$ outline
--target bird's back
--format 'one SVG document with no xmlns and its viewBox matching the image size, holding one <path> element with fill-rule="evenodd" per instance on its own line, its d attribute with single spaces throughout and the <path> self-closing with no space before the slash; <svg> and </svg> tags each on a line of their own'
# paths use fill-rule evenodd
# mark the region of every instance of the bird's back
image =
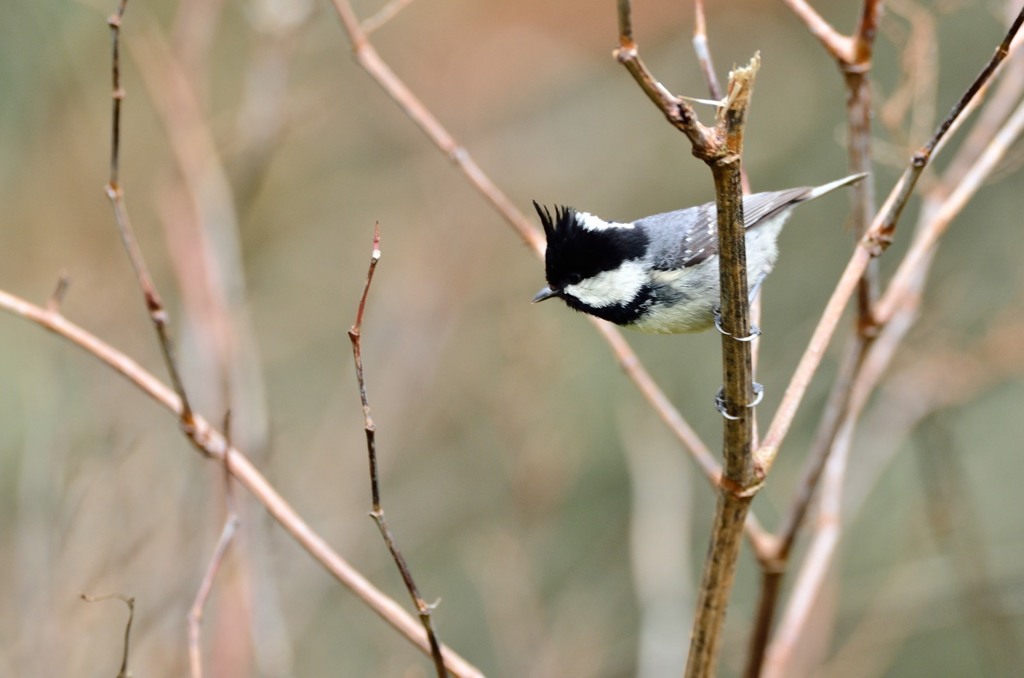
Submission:
<svg viewBox="0 0 1024 678">
<path fill-rule="evenodd" d="M 642 218 L 635 223 L 643 229 L 651 242 L 650 257 L 656 268 L 667 269 L 693 266 L 718 253 L 717 226 L 717 210 L 714 201 L 701 205 Z M 758 193 L 744 197 L 744 220 L 746 229 L 753 229 L 768 222 L 788 209 L 807 199 L 813 190 L 813 187 L 800 187 L 781 191 Z"/>
</svg>

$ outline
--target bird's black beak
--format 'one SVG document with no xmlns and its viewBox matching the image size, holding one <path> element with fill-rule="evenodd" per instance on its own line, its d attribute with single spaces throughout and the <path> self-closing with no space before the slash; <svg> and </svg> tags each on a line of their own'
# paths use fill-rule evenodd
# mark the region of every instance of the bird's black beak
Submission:
<svg viewBox="0 0 1024 678">
<path fill-rule="evenodd" d="M 553 297 L 558 296 L 559 292 L 551 289 L 551 288 L 546 286 L 538 292 L 532 299 L 532 303 L 537 303 Z"/>
</svg>

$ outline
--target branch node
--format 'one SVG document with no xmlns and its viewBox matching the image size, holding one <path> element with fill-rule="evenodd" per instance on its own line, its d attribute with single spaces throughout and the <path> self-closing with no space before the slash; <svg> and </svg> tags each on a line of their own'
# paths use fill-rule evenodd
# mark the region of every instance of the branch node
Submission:
<svg viewBox="0 0 1024 678">
<path fill-rule="evenodd" d="M 624 40 L 620 42 L 620 47 L 613 50 L 613 56 L 619 64 L 624 64 L 629 61 L 635 60 L 638 56 L 637 44 L 631 40 Z"/>
</svg>

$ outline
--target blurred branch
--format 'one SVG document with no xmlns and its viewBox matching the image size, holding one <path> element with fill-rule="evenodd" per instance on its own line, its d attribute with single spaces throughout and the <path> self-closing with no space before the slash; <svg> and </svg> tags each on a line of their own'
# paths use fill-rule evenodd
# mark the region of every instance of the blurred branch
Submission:
<svg viewBox="0 0 1024 678">
<path fill-rule="evenodd" d="M 380 28 L 385 24 L 392 19 L 403 9 L 414 0 L 391 0 L 374 14 L 361 22 L 361 28 L 365 34 L 369 34 Z"/>
<path fill-rule="evenodd" d="M 862 366 L 869 340 L 859 333 L 854 333 L 844 355 L 824 409 L 789 506 L 776 531 L 771 557 L 760 560 L 761 580 L 757 612 L 749 645 L 745 674 L 746 678 L 755 678 L 760 675 L 766 652 L 784 578 L 787 571 L 792 550 L 830 455 L 833 451 L 841 428 L 847 424 L 852 381 Z"/>
<path fill-rule="evenodd" d="M 227 456 L 231 473 L 296 541 L 335 578 L 353 592 L 376 613 L 424 652 L 431 653 L 423 627 L 392 599 L 375 587 L 360 573 L 332 549 L 298 514 L 244 455 L 202 417 L 195 413 L 192 426 L 184 431 L 194 446 L 210 458 L 223 462 Z M 182 412 L 182 402 L 179 396 L 133 360 L 56 312 L 37 306 L 0 289 L 0 309 L 29 320 L 75 344 L 125 377 L 156 402 L 179 418 Z M 449 648 L 441 647 L 449 671 L 457 676 L 483 676 L 481 672 Z"/>
<path fill-rule="evenodd" d="M 246 296 L 247 291 L 235 191 L 225 167 L 224 156 L 213 129 L 207 101 L 212 73 L 210 51 L 221 17 L 224 0 L 184 0 L 179 4 L 169 39 L 162 24 L 139 5 L 138 29 L 124 36 L 145 90 L 166 136 L 173 163 L 157 184 L 155 200 L 178 292 L 182 343 L 192 337 L 191 365 L 195 373 L 205 375 L 201 382 L 190 384 L 191 403 L 205 403 L 211 410 L 232 412 L 233 438 L 258 459 L 267 447 L 268 427 L 265 386 Z M 278 585 L 260 564 L 267 561 L 265 523 L 247 525 L 247 535 L 233 562 L 246 586 L 224 587 L 218 605 L 234 618 L 212 627 L 209 647 L 218 649 L 237 645 L 223 642 L 227 633 L 244 642 L 258 670 L 268 674 L 288 672 L 291 660 Z M 277 95 L 280 101 L 263 108 L 264 119 L 272 121 L 286 100 L 276 78 L 264 77 L 260 89 L 268 99 Z M 269 1 L 247 4 L 249 23 L 263 28 L 276 27 Z M 270 139 L 259 140 L 246 158 L 258 163 L 270 150 Z M 235 128 L 244 142 L 253 125 L 239 123 Z M 255 42 L 255 49 L 266 48 L 266 38 Z M 233 532 L 228 516 L 223 533 Z M 211 663 L 223 665 L 222 659 L 214 656 Z M 241 655 L 227 657 L 237 665 Z"/>
<path fill-rule="evenodd" d="M 945 552 L 957 577 L 960 588 L 959 595 L 966 620 L 979 645 L 986 650 L 990 664 L 985 672 L 991 675 L 1012 675 L 1017 667 L 1024 666 L 1024 660 L 1010 616 L 1000 603 L 1000 596 L 994 584 L 992 570 L 982 538 L 985 526 L 976 511 L 976 502 L 965 481 L 968 473 L 959 450 L 955 448 L 953 434 L 942 411 L 936 411 L 922 420 L 917 432 L 918 443 L 916 447 L 927 517 L 933 538 L 940 550 Z"/>
<path fill-rule="evenodd" d="M 95 602 L 113 599 L 120 600 L 125 603 L 128 608 L 129 613 L 125 628 L 122 659 L 121 665 L 116 678 L 129 678 L 131 674 L 128 669 L 128 663 L 130 647 L 130 633 L 134 618 L 134 608 L 135 598 L 116 593 L 113 593 L 94 596 L 82 593 L 80 597 L 87 602 Z"/>
<path fill-rule="evenodd" d="M 375 439 L 376 428 L 372 418 L 366 390 L 361 353 L 361 332 L 367 298 L 377 264 L 381 256 L 379 224 L 375 224 L 372 251 L 366 279 L 358 307 L 355 321 L 348 333 L 352 346 L 355 370 L 363 414 L 369 464 L 372 502 L 371 516 L 374 520 L 397 567 L 416 608 L 428 641 L 438 678 L 445 678 L 447 671 L 439 642 L 434 631 L 431 617 L 433 606 L 426 603 L 419 593 L 410 569 L 387 523 L 381 503 Z"/>
<path fill-rule="evenodd" d="M 794 653 L 804 635 L 839 542 L 842 531 L 842 503 L 846 467 L 855 424 L 868 400 L 887 371 L 894 355 L 916 319 L 916 307 L 910 308 L 894 322 L 887 325 L 871 344 L 849 387 L 845 408 L 838 420 L 831 444 L 832 451 L 825 462 L 820 506 L 808 552 L 794 581 L 794 587 L 778 630 L 767 649 L 765 663 L 760 667 L 766 677 L 781 678 L 792 674 Z"/>
<path fill-rule="evenodd" d="M 938 55 L 939 42 L 935 17 L 931 9 L 920 4 L 915 0 L 890 0 L 886 4 L 887 11 L 904 19 L 905 26 L 894 21 L 888 23 L 889 33 L 899 33 L 890 37 L 892 43 L 903 46 L 900 61 L 902 73 L 900 83 L 879 107 L 877 116 L 894 140 L 903 144 L 908 151 L 912 148 L 912 144 L 927 137 L 935 125 L 936 101 L 939 68 Z"/>
<path fill-rule="evenodd" d="M 694 5 L 695 16 L 694 31 L 692 43 L 697 59 L 707 84 L 711 98 L 720 102 L 724 97 L 721 86 L 718 80 L 714 66 L 708 42 L 706 23 L 703 0 L 695 0 Z M 745 168 L 741 168 L 741 180 L 742 191 L 745 196 L 750 193 L 749 181 Z M 756 364 L 756 342 L 755 344 L 755 360 Z"/>
<path fill-rule="evenodd" d="M 723 99 L 723 93 L 715 71 L 708 43 L 703 0 L 695 0 L 694 5 L 695 13 L 694 34 L 692 40 L 693 47 L 703 74 L 708 85 L 709 92 L 712 99 L 719 100 Z"/>
<path fill-rule="evenodd" d="M 875 407 L 899 418 L 895 429 L 885 432 L 882 437 L 889 440 L 901 440 L 915 428 L 922 419 L 939 410 L 957 406 L 976 398 L 983 390 L 1021 373 L 1024 368 L 1024 351 L 1019 340 L 1024 323 L 1017 309 L 996 320 L 987 334 L 966 349 L 932 350 L 888 380 L 888 385 Z M 764 675 L 777 676 L 793 675 L 796 647 L 806 634 L 814 601 L 818 598 L 823 580 L 816 576 L 805 577 L 803 570 L 796 578 L 790 602 L 770 650 Z M 884 374 L 889 373 L 892 356 L 915 321 L 918 299 L 910 300 L 879 336 L 851 391 L 850 412 L 859 413 Z M 831 558 L 837 543 L 831 537 L 832 520 L 837 517 L 848 523 L 851 516 L 843 517 L 834 511 L 834 503 L 827 514 L 819 519 L 809 553 L 814 553 L 818 564 L 805 564 L 805 568 L 819 568 Z M 822 492 L 823 502 L 833 494 L 830 486 Z M 840 436 L 837 446 L 844 438 Z"/>
<path fill-rule="evenodd" d="M 234 496 L 230 465 L 230 455 L 224 455 L 222 461 L 224 476 L 226 515 L 220 535 L 187 617 L 190 672 L 191 678 L 202 678 L 203 672 L 201 646 L 201 637 L 202 623 L 205 606 L 212 591 L 214 581 L 237 531 L 240 521 Z M 231 414 L 229 410 L 225 415 L 223 426 L 226 445 L 231 448 Z"/>
</svg>

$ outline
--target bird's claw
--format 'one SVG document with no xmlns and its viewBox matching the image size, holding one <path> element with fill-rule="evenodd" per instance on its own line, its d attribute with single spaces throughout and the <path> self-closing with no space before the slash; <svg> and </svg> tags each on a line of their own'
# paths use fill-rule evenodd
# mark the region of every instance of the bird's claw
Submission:
<svg viewBox="0 0 1024 678">
<path fill-rule="evenodd" d="M 726 419 L 732 421 L 738 420 L 740 416 L 729 414 L 726 404 L 723 385 L 717 392 L 715 398 L 715 409 Z M 756 407 L 763 399 L 765 389 L 760 383 L 754 382 L 752 388 L 754 395 L 754 400 L 744 406 L 749 409 Z"/>
<path fill-rule="evenodd" d="M 712 310 L 714 321 L 714 326 L 722 335 L 731 337 L 740 342 L 748 342 L 753 340 L 761 335 L 761 331 L 759 327 L 755 325 L 751 325 L 751 334 L 745 337 L 736 337 L 723 328 L 721 322 L 722 318 L 721 313 L 721 307 L 716 304 Z"/>
</svg>

